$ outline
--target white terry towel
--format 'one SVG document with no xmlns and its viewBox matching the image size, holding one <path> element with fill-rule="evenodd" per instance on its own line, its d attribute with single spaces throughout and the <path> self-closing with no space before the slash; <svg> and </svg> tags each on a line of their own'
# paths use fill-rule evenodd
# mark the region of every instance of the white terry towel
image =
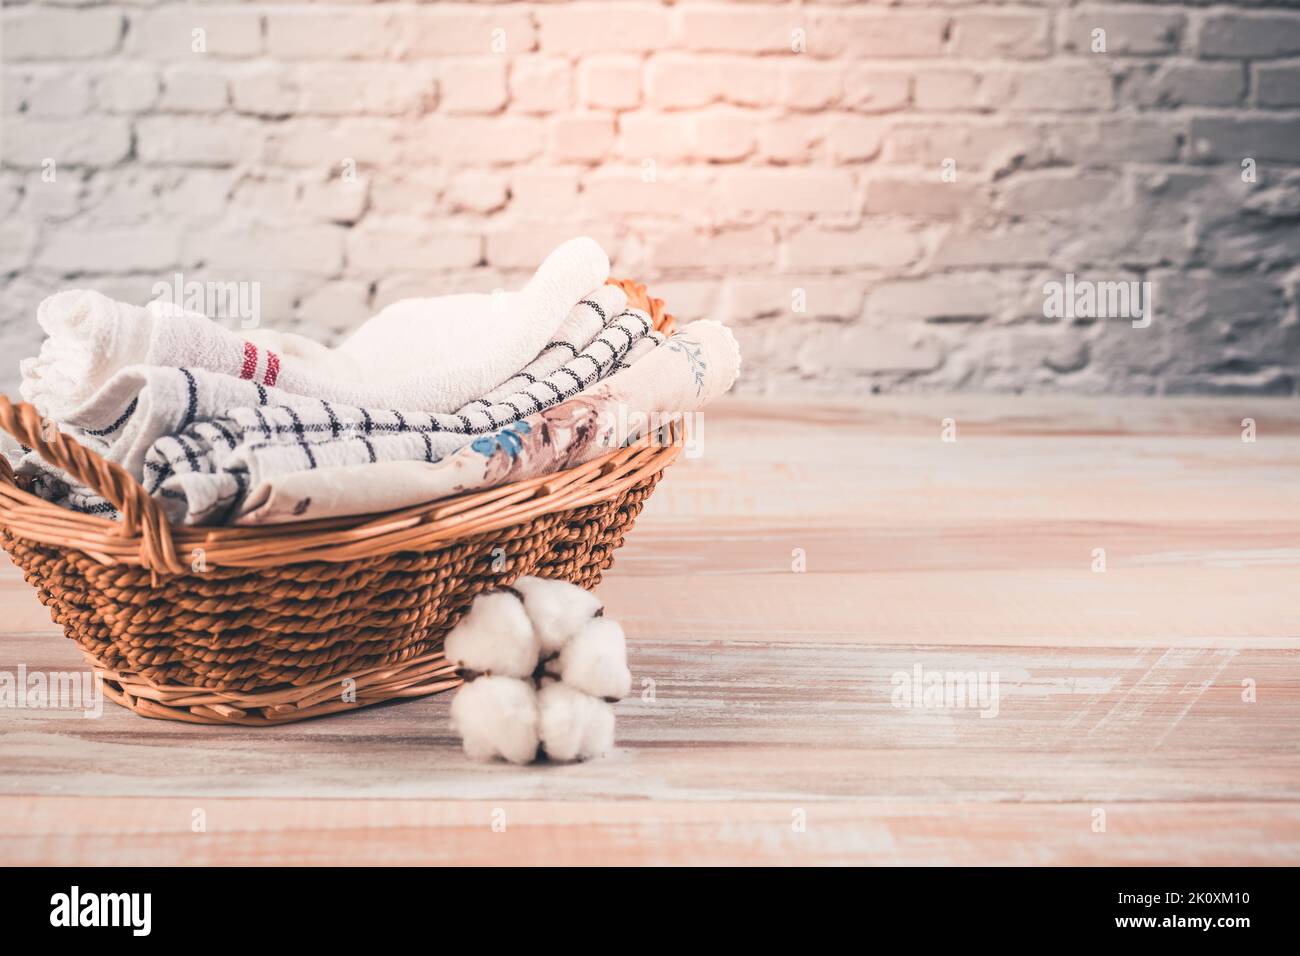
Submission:
<svg viewBox="0 0 1300 956">
<path fill-rule="evenodd" d="M 490 405 L 472 404 L 454 414 L 359 408 L 287 393 L 202 370 L 142 367 L 123 370 L 92 401 L 98 419 L 82 415 L 93 427 L 71 430 L 78 440 L 127 468 L 162 500 L 173 522 L 199 523 L 221 521 L 250 487 L 270 476 L 296 470 L 406 458 L 433 462 L 468 442 L 570 398 L 611 373 L 632 347 L 651 332 L 649 315 L 630 309 L 615 317 L 570 361 Z M 47 498 L 84 512 L 107 513 L 112 509 L 92 491 L 69 484 L 61 473 L 44 464 L 33 451 L 20 460 L 18 472 L 39 477 Z"/>
<path fill-rule="evenodd" d="M 300 336 L 263 331 L 243 336 L 199 315 L 156 303 L 144 308 L 119 303 L 97 293 L 77 290 L 52 296 L 40 305 L 37 319 L 48 336 L 38 356 L 23 360 L 21 394 L 54 420 L 65 421 L 123 369 L 136 364 L 209 370 L 292 393 L 365 407 L 452 412 L 493 389 L 536 357 L 580 300 L 602 287 L 608 277 L 609 260 L 596 242 L 584 237 L 564 242 L 549 255 L 522 291 L 401 300 L 383 309 L 334 350 Z"/>
<path fill-rule="evenodd" d="M 732 386 L 739 372 L 740 352 L 731 331 L 716 321 L 696 321 L 681 328 L 660 347 L 644 346 L 649 351 L 629 367 L 566 401 L 479 438 L 431 464 L 417 450 L 397 460 L 300 470 L 250 480 L 248 492 L 234 514 L 236 524 L 247 525 L 386 511 L 571 468 L 606 453 L 645 433 L 646 423 L 660 423 L 699 411 Z"/>
</svg>

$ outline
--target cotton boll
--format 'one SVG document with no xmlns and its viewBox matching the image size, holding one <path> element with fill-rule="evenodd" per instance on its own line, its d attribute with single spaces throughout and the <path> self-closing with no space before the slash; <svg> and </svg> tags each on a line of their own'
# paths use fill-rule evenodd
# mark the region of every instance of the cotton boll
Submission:
<svg viewBox="0 0 1300 956">
<path fill-rule="evenodd" d="M 508 591 L 496 591 L 479 595 L 467 613 L 445 638 L 444 651 L 447 660 L 459 668 L 480 673 L 521 678 L 531 677 L 539 656 L 538 638 L 518 597 Z"/>
<path fill-rule="evenodd" d="M 615 719 L 612 707 L 604 701 L 592 697 L 562 683 L 551 683 L 538 693 L 538 703 L 540 738 L 546 754 L 552 760 L 563 761 L 582 760 L 601 756 L 613 748 Z"/>
<path fill-rule="evenodd" d="M 575 585 L 559 580 L 527 576 L 519 579 L 514 586 L 523 596 L 524 606 L 539 638 L 543 656 L 548 656 L 560 650 L 567 641 L 601 609 L 600 601 L 595 595 Z"/>
<path fill-rule="evenodd" d="M 548 668 L 558 675 L 564 684 L 595 697 L 611 700 L 618 700 L 627 695 L 631 688 L 631 675 L 627 664 L 626 645 L 623 630 L 616 622 L 606 618 L 595 618 L 590 621 L 565 645 L 557 661 Z"/>
<path fill-rule="evenodd" d="M 527 764 L 536 758 L 539 741 L 538 696 L 529 681 L 494 676 L 479 678 L 462 686 L 451 706 L 452 730 L 461 736 L 465 754 L 475 760 L 488 761 L 499 757 L 516 764 Z"/>
</svg>

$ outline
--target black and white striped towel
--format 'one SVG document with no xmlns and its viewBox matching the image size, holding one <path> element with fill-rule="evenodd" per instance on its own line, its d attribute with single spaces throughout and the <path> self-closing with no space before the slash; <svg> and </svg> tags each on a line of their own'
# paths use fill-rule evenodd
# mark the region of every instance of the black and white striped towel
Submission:
<svg viewBox="0 0 1300 956">
<path fill-rule="evenodd" d="M 203 524 L 222 523 L 250 488 L 271 477 L 297 471 L 383 461 L 435 461 L 475 439 L 566 400 L 648 351 L 659 338 L 645 312 L 628 309 L 610 320 L 579 352 L 545 376 L 534 378 L 507 396 L 471 403 L 457 413 L 430 413 L 358 408 L 289 394 L 249 382 L 198 370 L 154 368 L 127 371 L 145 380 L 138 394 L 106 427 L 83 431 L 77 436 L 87 443 L 100 442 L 107 456 L 131 468 L 177 523 Z M 77 511 L 113 515 L 112 506 L 89 490 L 68 483 L 65 477 L 30 454 L 23 457 L 19 471 L 37 476 L 39 493 Z"/>
</svg>

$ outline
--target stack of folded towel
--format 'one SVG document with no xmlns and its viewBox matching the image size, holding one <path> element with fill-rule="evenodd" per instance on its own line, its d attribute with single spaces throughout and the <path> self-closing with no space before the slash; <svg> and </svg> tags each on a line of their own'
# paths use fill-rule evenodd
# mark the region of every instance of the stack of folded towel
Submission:
<svg viewBox="0 0 1300 956">
<path fill-rule="evenodd" d="M 520 292 L 404 300 L 390 305 L 332 350 L 303 336 L 262 331 L 240 334 L 199 315 L 158 303 L 139 308 L 84 291 L 63 292 L 42 302 L 37 318 L 47 336 L 39 355 L 22 361 L 22 395 L 63 430 L 139 479 L 177 524 L 251 524 L 384 511 L 571 467 L 636 438 L 646 422 L 697 411 L 733 384 L 740 357 L 731 333 L 714 321 L 693 322 L 666 340 L 608 279 L 609 259 L 594 241 L 582 237 L 559 245 Z M 37 494 L 77 511 L 115 516 L 113 506 L 24 448 L 9 453 L 17 473 L 30 476 Z"/>
</svg>

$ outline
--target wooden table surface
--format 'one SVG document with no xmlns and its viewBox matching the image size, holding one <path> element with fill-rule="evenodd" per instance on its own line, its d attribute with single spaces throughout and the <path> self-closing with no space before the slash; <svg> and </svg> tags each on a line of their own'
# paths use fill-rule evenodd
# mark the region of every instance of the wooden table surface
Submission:
<svg viewBox="0 0 1300 956">
<path fill-rule="evenodd" d="M 618 751 L 589 765 L 517 767 L 468 763 L 447 728 L 449 694 L 273 729 L 210 728 L 146 720 L 107 704 L 101 719 L 73 719 L 36 710 L 0 709 L 0 863 L 599 863 L 1300 864 L 1300 403 L 1283 399 L 996 398 L 965 396 L 787 403 L 761 399 L 730 400 L 707 412 L 701 456 L 673 466 L 600 589 L 609 613 L 626 625 L 639 696 L 618 705 Z M 0 566 L 0 671 L 79 669 L 81 660 L 11 565 Z M 915 676 L 975 675 L 996 698 L 917 702 L 903 692 Z M 1241 440 L 1245 418 L 1255 421 L 1256 441 Z M 954 420 L 956 441 L 943 441 L 943 419 Z"/>
</svg>

